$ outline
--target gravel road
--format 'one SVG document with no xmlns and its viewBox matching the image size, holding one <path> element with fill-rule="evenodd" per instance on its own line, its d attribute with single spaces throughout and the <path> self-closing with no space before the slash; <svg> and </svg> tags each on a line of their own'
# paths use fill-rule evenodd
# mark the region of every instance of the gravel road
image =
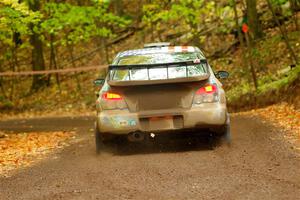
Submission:
<svg viewBox="0 0 300 200">
<path fill-rule="evenodd" d="M 134 199 L 246 199 L 289 199 L 293 200 L 300 199 L 300 156 L 283 137 L 283 133 L 268 125 L 261 122 L 258 118 L 243 116 L 232 116 L 232 127 L 233 143 L 231 147 L 224 145 L 218 145 L 216 149 L 212 150 L 205 139 L 198 140 L 173 138 L 169 140 L 161 139 L 151 144 L 126 144 L 111 146 L 101 155 L 96 155 L 92 129 L 93 125 L 93 117 L 61 118 L 44 118 L 25 120 L 14 120 L 0 122 L 0 130 L 28 131 L 77 130 L 78 136 L 71 146 L 56 154 L 50 155 L 49 158 L 30 168 L 21 170 L 10 178 L 0 178 L 0 200 L 28 199 L 32 200 L 39 199 Z"/>
</svg>

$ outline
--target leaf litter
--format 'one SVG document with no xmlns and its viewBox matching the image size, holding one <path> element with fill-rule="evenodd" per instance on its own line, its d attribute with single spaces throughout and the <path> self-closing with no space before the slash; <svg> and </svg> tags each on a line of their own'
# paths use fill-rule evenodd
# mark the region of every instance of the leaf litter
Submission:
<svg viewBox="0 0 300 200">
<path fill-rule="evenodd" d="M 263 123 L 270 123 L 275 127 L 279 128 L 285 132 L 284 138 L 285 138 L 290 142 L 295 145 L 296 150 L 300 150 L 300 110 L 296 108 L 292 105 L 287 103 L 281 103 L 279 104 L 275 104 L 264 108 L 254 109 L 250 111 L 245 112 L 237 113 L 237 115 L 244 115 L 257 116 L 261 118 Z"/>
<path fill-rule="evenodd" d="M 11 175 L 14 170 L 24 168 L 30 166 L 34 164 L 38 161 L 46 157 L 49 153 L 53 152 L 58 149 L 62 149 L 63 147 L 68 146 L 68 139 L 75 137 L 75 132 L 65 132 L 61 131 L 51 132 L 42 132 L 20 133 L 5 133 L 0 131 L 0 177 L 2 176 L 6 177 Z"/>
</svg>

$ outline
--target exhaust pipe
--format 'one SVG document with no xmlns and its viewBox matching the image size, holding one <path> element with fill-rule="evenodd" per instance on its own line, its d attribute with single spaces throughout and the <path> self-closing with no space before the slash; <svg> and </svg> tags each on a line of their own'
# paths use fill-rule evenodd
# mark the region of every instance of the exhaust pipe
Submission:
<svg viewBox="0 0 300 200">
<path fill-rule="evenodd" d="M 130 142 L 140 142 L 144 140 L 145 138 L 145 134 L 143 132 L 138 131 L 128 134 L 128 137 L 127 137 Z"/>
</svg>

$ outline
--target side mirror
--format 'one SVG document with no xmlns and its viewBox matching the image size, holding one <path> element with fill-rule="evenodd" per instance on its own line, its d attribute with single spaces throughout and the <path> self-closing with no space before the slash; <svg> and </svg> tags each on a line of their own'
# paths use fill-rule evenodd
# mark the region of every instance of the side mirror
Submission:
<svg viewBox="0 0 300 200">
<path fill-rule="evenodd" d="M 229 77 L 229 73 L 226 71 L 219 71 L 216 73 L 216 77 L 221 79 L 225 79 Z"/>
<path fill-rule="evenodd" d="M 105 82 L 105 79 L 97 79 L 95 80 L 94 81 L 94 85 L 97 86 L 103 86 Z"/>
</svg>

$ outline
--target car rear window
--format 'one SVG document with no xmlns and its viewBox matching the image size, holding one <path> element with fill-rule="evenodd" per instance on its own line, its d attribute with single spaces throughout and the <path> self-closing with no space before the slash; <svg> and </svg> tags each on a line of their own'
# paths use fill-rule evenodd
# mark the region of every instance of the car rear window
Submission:
<svg viewBox="0 0 300 200">
<path fill-rule="evenodd" d="M 113 69 L 110 73 L 111 80 L 119 81 L 138 80 L 156 80 L 176 78 L 182 78 L 198 76 L 202 75 L 207 74 L 207 68 L 205 64 L 197 64 L 193 65 L 173 66 L 167 67 L 162 65 L 155 68 L 147 69 L 147 67 L 140 67 L 136 69 L 132 68 L 130 70 L 125 68 L 126 69 Z M 159 53 L 157 54 L 137 55 L 127 56 L 119 60 L 118 65 L 136 65 L 159 64 L 179 62 L 190 61 L 195 60 L 199 58 L 197 53 L 172 53 L 174 54 L 166 53 Z"/>
<path fill-rule="evenodd" d="M 199 58 L 197 53 L 190 53 L 186 52 L 188 53 L 158 53 L 139 55 L 132 55 L 124 57 L 123 57 L 118 61 L 118 65 L 128 65 L 133 64 L 131 65 L 140 64 L 154 64 L 167 63 L 178 62 L 194 60 L 198 58 Z"/>
</svg>

